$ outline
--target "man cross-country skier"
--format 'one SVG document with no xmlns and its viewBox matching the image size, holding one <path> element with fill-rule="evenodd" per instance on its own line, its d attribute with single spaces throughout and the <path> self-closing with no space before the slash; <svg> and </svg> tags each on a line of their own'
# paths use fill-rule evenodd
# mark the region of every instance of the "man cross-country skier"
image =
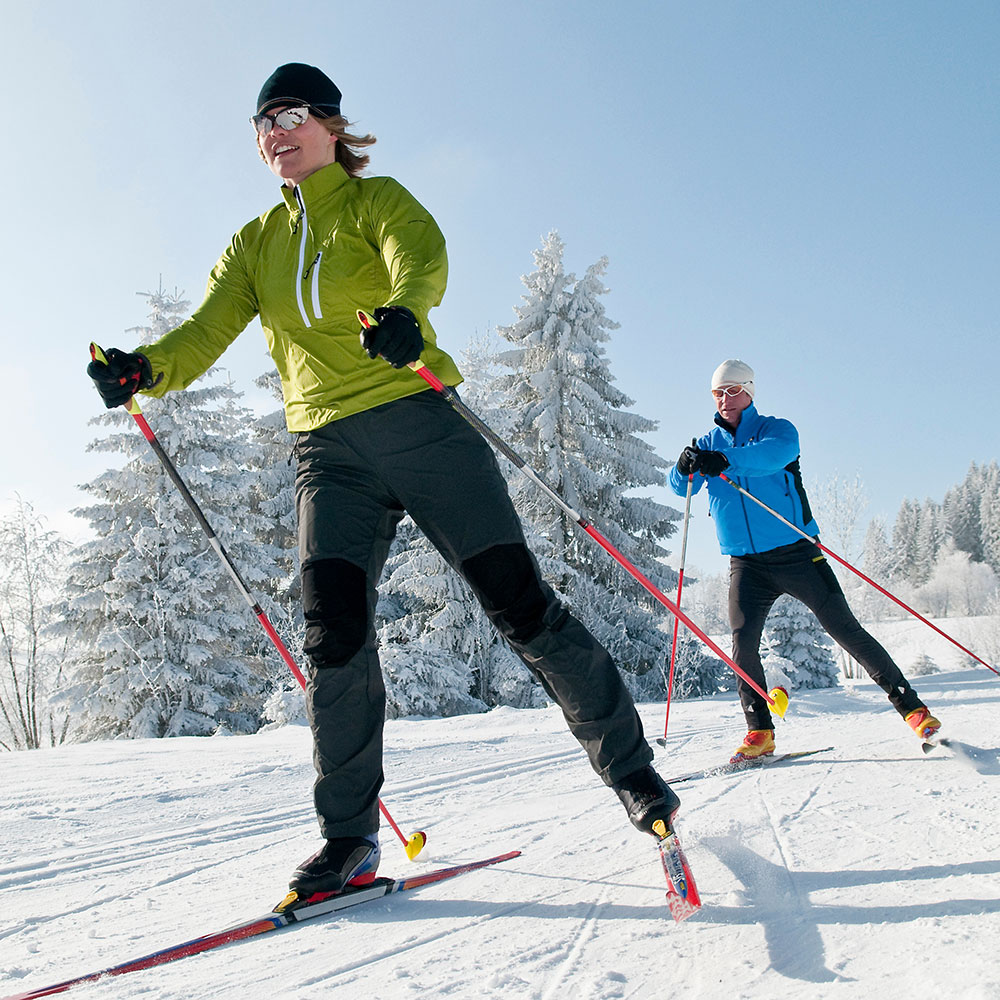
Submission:
<svg viewBox="0 0 1000 1000">
<path fill-rule="evenodd" d="M 308 664 L 307 703 L 317 774 L 313 797 L 325 845 L 295 870 L 290 885 L 301 899 L 371 877 L 377 867 L 385 692 L 377 651 L 374 615 L 378 581 L 399 521 L 407 512 L 472 590 L 493 623 L 564 714 L 599 777 L 617 793 L 635 827 L 650 834 L 657 819 L 669 826 L 679 801 L 650 765 L 653 756 L 630 696 L 610 655 L 541 580 L 492 452 L 482 437 L 436 392 L 405 366 L 420 358 L 449 387 L 462 382 L 459 370 L 438 344 L 427 314 L 443 298 L 447 272 L 445 242 L 432 216 L 391 177 L 361 177 L 374 136 L 351 135 L 337 86 L 319 68 L 293 62 L 277 68 L 261 88 L 252 118 L 259 155 L 282 183 L 280 203 L 238 231 L 211 273 L 204 301 L 191 317 L 155 343 L 130 352 L 111 350 L 88 369 L 108 407 L 126 404 L 136 390 L 154 396 L 186 387 L 207 370 L 257 315 L 282 382 L 287 425 L 295 436 L 297 517 Z M 358 309 L 373 313 L 378 326 L 359 332 Z"/>
<path fill-rule="evenodd" d="M 828 562 L 820 549 L 718 477 L 722 473 L 817 540 L 820 532 L 813 518 L 800 474 L 798 432 L 790 421 L 757 413 L 753 370 L 741 360 L 724 361 L 713 373 L 710 387 L 716 404 L 715 428 L 684 449 L 669 473 L 669 484 L 677 495 L 686 495 L 689 475 L 694 474 L 692 489 L 694 494 L 707 484 L 710 510 L 723 554 L 730 555 L 729 615 L 733 638 L 733 660 L 765 691 L 766 683 L 759 651 L 765 620 L 776 598 L 789 593 L 811 609 L 830 636 L 861 664 L 920 738 L 931 738 L 941 727 L 886 651 L 857 621 Z M 767 702 L 740 677 L 737 686 L 749 732 L 733 753 L 731 763 L 772 754 L 775 748 L 773 724 Z"/>
</svg>

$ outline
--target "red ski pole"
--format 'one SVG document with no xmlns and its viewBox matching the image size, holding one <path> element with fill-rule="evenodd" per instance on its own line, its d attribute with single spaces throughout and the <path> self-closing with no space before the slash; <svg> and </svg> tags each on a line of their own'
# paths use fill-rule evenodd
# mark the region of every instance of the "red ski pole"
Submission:
<svg viewBox="0 0 1000 1000">
<path fill-rule="evenodd" d="M 694 474 L 688 476 L 683 524 L 677 594 L 676 602 L 679 609 L 681 603 L 683 581 L 686 557 L 686 552 L 693 486 Z M 675 616 L 673 631 L 668 683 L 663 739 L 665 745 L 669 720 L 675 670 L 675 662 L 679 625 L 679 619 Z"/>
<path fill-rule="evenodd" d="M 807 540 L 811 542 L 825 554 L 837 561 L 891 600 L 952 643 L 972 658 L 996 674 L 1000 675 L 1000 671 L 972 652 L 918 612 L 831 550 L 809 535 L 793 523 L 725 475 L 720 473 L 720 478 Z"/>
<path fill-rule="evenodd" d="M 242 596 L 304 691 L 306 686 L 306 679 L 258 602 L 251 593 L 234 563 L 222 545 L 204 514 L 146 420 L 134 395 L 125 406 L 150 445 L 206 535 L 210 544 L 230 574 Z M 392 818 L 384 804 L 379 797 L 380 811 L 404 845 L 407 856 L 412 860 L 418 855 L 426 841 L 426 834 L 420 831 L 407 838 Z M 91 358 L 106 364 L 104 352 L 95 342 L 90 344 Z"/>
<path fill-rule="evenodd" d="M 767 693 L 755 682 L 698 626 L 685 614 L 604 537 L 593 525 L 571 507 L 534 472 L 513 449 L 460 400 L 457 394 L 440 380 L 424 363 L 418 360 L 407 365 L 419 375 L 484 437 L 538 487 L 656 599 L 682 621 L 689 629 L 772 707 L 782 717 L 787 706 Z M 357 311 L 358 320 L 368 329 L 375 325 L 374 319 L 361 309 Z"/>
</svg>

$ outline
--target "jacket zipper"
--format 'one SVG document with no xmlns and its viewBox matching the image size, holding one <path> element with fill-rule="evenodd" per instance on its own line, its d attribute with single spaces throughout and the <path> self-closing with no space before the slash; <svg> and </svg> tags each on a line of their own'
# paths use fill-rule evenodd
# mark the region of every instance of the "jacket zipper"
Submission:
<svg viewBox="0 0 1000 1000">
<path fill-rule="evenodd" d="M 315 318 L 322 319 L 323 315 L 321 309 L 319 294 L 319 279 L 320 267 L 323 251 L 319 251 L 310 267 L 312 271 L 312 305 Z"/>
<path fill-rule="evenodd" d="M 305 256 L 308 228 L 305 204 L 299 186 L 295 186 L 295 196 L 301 211 L 301 230 L 298 271 L 296 276 L 295 287 L 296 302 L 305 327 L 310 329 L 311 323 L 305 309 L 302 293 L 302 284 L 304 279 L 305 261 Z"/>
</svg>

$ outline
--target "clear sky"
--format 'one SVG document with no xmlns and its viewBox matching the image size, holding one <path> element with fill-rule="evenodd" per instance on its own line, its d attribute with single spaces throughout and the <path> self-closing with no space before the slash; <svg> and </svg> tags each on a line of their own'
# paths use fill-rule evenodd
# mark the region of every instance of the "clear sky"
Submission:
<svg viewBox="0 0 1000 1000">
<path fill-rule="evenodd" d="M 262 80 L 283 61 L 303 61 L 322 66 L 343 90 L 345 114 L 376 136 L 372 172 L 395 176 L 431 210 L 449 240 L 450 288 L 434 319 L 442 345 L 458 355 L 471 336 L 512 320 L 535 249 L 551 228 L 565 240 L 567 269 L 577 273 L 607 254 L 608 314 L 622 325 L 608 348 L 613 372 L 640 414 L 661 421 L 652 444 L 668 459 L 711 424 L 708 376 L 721 359 L 740 356 L 757 370 L 758 409 L 792 419 L 800 427 L 806 483 L 861 474 L 872 501 L 867 513 L 893 518 L 903 497 L 940 499 L 971 465 L 1000 456 L 996 418 L 1000 300 L 1000 5 L 992 0 L 744 0 L 725 2 L 520 0 L 490 5 L 463 0 L 150 3 L 118 0 L 89 5 L 60 1 L 9 6 L 0 79 L 7 96 L 0 279 L 2 317 L 0 503 L 18 493 L 68 531 L 66 511 L 88 499 L 76 487 L 106 467 L 108 457 L 85 452 L 101 404 L 84 371 L 89 341 L 129 348 L 146 311 L 139 291 L 177 287 L 197 304 L 210 268 L 236 228 L 277 201 L 276 181 L 257 157 L 248 118 Z M 269 367 L 259 328 L 251 327 L 222 360 L 254 405 L 253 378 Z M 714 572 L 723 567 L 702 497 L 695 501 L 687 564 Z"/>
</svg>

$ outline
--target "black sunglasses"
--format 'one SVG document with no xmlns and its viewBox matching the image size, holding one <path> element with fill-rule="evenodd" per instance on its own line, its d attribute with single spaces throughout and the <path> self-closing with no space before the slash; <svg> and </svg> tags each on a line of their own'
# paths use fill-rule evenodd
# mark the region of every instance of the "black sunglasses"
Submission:
<svg viewBox="0 0 1000 1000">
<path fill-rule="evenodd" d="M 286 108 L 271 114 L 265 113 L 256 114 L 249 119 L 254 126 L 258 135 L 263 136 L 267 134 L 276 126 L 280 127 L 284 130 L 289 131 L 293 130 L 304 124 L 308 118 L 311 110 L 308 106 Z"/>
</svg>

